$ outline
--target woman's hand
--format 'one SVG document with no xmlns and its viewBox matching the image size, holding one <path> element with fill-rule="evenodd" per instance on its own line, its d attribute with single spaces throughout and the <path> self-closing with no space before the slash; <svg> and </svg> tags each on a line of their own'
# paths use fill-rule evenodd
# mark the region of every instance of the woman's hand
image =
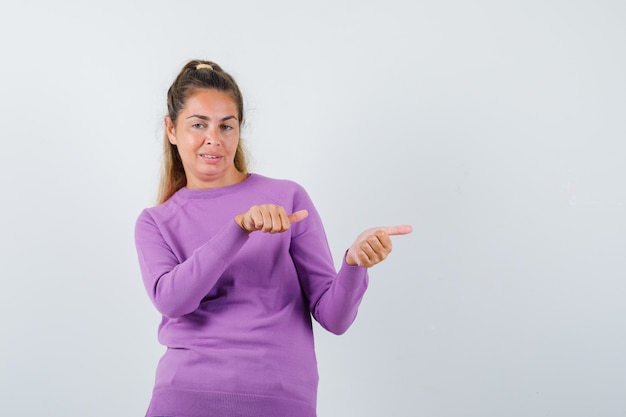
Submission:
<svg viewBox="0 0 626 417">
<path fill-rule="evenodd" d="M 298 222 L 308 217 L 308 210 L 301 210 L 288 215 L 282 206 L 270 204 L 263 204 L 265 205 L 252 206 L 247 212 L 240 214 L 235 217 L 235 221 L 245 232 L 249 234 L 255 231 L 262 231 L 266 233 L 281 233 L 286 231 L 290 228 L 291 224 Z"/>
<path fill-rule="evenodd" d="M 384 260 L 392 250 L 392 244 L 390 236 L 407 234 L 412 232 L 412 227 L 408 225 L 400 226 L 380 227 L 369 229 L 360 234 L 348 250 L 345 259 L 347 264 L 354 266 L 371 267 Z"/>
</svg>

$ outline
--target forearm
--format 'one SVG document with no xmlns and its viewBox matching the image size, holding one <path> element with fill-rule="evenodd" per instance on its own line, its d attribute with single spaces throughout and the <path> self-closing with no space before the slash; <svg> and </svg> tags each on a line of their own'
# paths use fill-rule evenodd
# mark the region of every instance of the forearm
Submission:
<svg viewBox="0 0 626 417">
<path fill-rule="evenodd" d="M 204 244 L 196 249 L 188 258 L 181 261 L 175 257 L 171 250 L 158 234 L 154 233 L 153 226 L 138 226 L 137 239 L 137 246 L 141 271 L 146 289 L 155 307 L 165 316 L 173 318 L 188 314 L 196 310 L 205 296 L 210 292 L 249 237 L 232 221 Z"/>
<path fill-rule="evenodd" d="M 357 316 L 358 308 L 368 285 L 368 277 L 367 268 L 356 266 L 349 266 L 344 260 L 340 269 L 327 291 L 325 291 L 316 304 L 312 312 L 316 320 L 326 329 L 335 334 L 342 334 L 346 332 Z"/>
</svg>

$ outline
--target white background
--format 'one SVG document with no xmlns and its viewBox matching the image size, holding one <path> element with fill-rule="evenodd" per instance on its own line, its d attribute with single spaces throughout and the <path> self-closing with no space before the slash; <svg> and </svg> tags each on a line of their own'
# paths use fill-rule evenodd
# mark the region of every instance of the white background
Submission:
<svg viewBox="0 0 626 417">
<path fill-rule="evenodd" d="M 202 58 L 216 61 L 236 77 L 247 99 L 248 119 L 244 135 L 253 158 L 252 171 L 269 176 L 294 179 L 307 188 L 322 214 L 336 262 L 360 230 L 376 225 L 411 223 L 415 233 L 395 239 L 395 250 L 387 261 L 371 270 L 371 284 L 354 327 L 340 338 L 316 330 L 320 375 L 319 416 L 427 416 L 431 417 L 626 416 L 626 3 L 620 0 L 418 1 L 155 1 L 64 1 L 3 2 L 0 8 L 0 115 L 2 123 L 0 161 L 2 212 L 0 219 L 0 403 L 3 416 L 142 416 L 149 400 L 156 363 L 163 350 L 155 338 L 159 319 L 141 284 L 133 241 L 134 222 L 141 209 L 153 204 L 156 194 L 166 89 L 187 59 Z"/>
</svg>

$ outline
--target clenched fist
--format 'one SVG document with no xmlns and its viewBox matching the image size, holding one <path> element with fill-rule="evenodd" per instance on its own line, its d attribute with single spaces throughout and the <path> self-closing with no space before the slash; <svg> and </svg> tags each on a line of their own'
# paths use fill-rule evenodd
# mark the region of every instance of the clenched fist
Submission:
<svg viewBox="0 0 626 417">
<path fill-rule="evenodd" d="M 392 250 L 392 244 L 390 236 L 407 234 L 412 232 L 412 227 L 408 225 L 400 226 L 380 227 L 369 229 L 360 234 L 348 250 L 346 257 L 346 263 L 353 266 L 371 267 L 385 259 Z"/>
<path fill-rule="evenodd" d="M 270 204 L 252 206 L 247 212 L 240 214 L 235 217 L 235 221 L 245 232 L 249 234 L 255 231 L 261 231 L 267 233 L 281 233 L 286 231 L 290 228 L 291 224 L 298 222 L 308 217 L 308 210 L 301 210 L 288 215 L 282 206 Z"/>
</svg>

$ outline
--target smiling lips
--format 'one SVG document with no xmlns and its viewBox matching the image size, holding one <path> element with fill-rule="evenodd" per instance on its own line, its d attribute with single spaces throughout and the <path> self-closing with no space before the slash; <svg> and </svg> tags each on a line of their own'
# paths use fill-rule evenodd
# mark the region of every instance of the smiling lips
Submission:
<svg viewBox="0 0 626 417">
<path fill-rule="evenodd" d="M 200 154 L 199 156 L 204 160 L 209 160 L 213 161 L 217 160 L 221 158 L 222 157 L 218 155 L 204 154 Z"/>
</svg>

